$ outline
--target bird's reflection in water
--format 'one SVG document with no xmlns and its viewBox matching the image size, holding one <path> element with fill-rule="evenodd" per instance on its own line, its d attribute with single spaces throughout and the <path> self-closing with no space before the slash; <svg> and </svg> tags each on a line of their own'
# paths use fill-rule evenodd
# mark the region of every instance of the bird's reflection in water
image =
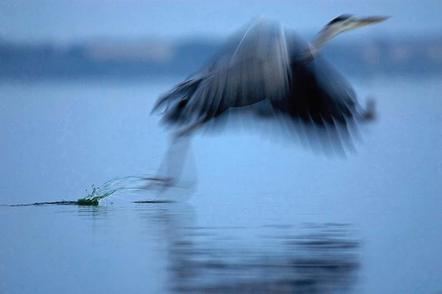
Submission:
<svg viewBox="0 0 442 294">
<path fill-rule="evenodd" d="M 356 280 L 359 267 L 358 249 L 361 243 L 352 236 L 352 226 L 341 224 L 278 225 L 266 225 L 251 227 L 203 227 L 195 225 L 195 214 L 191 206 L 160 204 L 155 207 L 140 207 L 143 215 L 152 225 L 152 221 L 159 225 L 161 237 L 167 247 L 169 286 L 170 290 L 181 293 L 236 293 L 240 292 L 253 293 L 339 293 L 352 292 Z"/>
</svg>

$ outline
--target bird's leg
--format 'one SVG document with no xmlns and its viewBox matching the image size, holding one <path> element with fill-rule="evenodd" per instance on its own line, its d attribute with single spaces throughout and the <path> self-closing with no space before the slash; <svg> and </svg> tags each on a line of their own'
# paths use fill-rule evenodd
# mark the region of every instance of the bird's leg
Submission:
<svg viewBox="0 0 442 294">
<path fill-rule="evenodd" d="M 175 138 L 177 138 L 189 136 L 199 128 L 206 122 L 208 121 L 208 118 L 203 118 L 198 121 L 180 130 L 175 133 Z"/>
<path fill-rule="evenodd" d="M 185 163 L 190 143 L 190 136 L 174 136 L 171 140 L 169 147 L 160 166 L 156 176 L 147 178 L 151 182 L 145 187 L 147 188 L 156 187 L 161 189 L 159 190 L 164 190 L 175 185 L 179 179 Z"/>
<path fill-rule="evenodd" d="M 183 168 L 187 158 L 187 154 L 189 151 L 189 147 L 191 139 L 191 134 L 203 125 L 209 118 L 202 118 L 196 122 L 180 130 L 173 134 L 169 147 L 161 163 L 156 176 L 152 177 L 146 178 L 149 182 L 144 188 L 146 189 L 155 188 L 159 188 L 162 192 L 168 188 L 175 186 L 180 178 Z"/>
</svg>

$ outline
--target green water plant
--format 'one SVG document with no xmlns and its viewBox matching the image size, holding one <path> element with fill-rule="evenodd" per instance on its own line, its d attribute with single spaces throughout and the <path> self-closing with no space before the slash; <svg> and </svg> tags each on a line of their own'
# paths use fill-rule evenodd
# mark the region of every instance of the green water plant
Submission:
<svg viewBox="0 0 442 294">
<path fill-rule="evenodd" d="M 91 193 L 86 196 L 86 197 L 78 199 L 76 202 L 77 205 L 84 206 L 97 206 L 99 205 L 99 201 L 113 194 L 116 191 L 111 191 L 101 194 L 99 188 L 98 188 L 93 185 Z"/>
</svg>

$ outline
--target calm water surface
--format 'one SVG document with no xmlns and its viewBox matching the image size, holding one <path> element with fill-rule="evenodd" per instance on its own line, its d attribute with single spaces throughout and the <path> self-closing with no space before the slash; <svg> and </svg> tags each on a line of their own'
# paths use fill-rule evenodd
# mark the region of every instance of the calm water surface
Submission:
<svg viewBox="0 0 442 294">
<path fill-rule="evenodd" d="M 177 203 L 135 204 L 131 201 L 157 195 L 115 195 L 98 207 L 54 206 L 30 207 L 0 207 L 0 293 L 154 293 L 183 292 L 217 293 L 244 292 L 329 293 L 440 293 L 442 289 L 442 220 L 442 99 L 442 77 L 419 80 L 386 77 L 353 82 L 362 99 L 372 94 L 376 98 L 379 116 L 377 121 L 361 129 L 361 138 L 355 141 L 356 151 L 343 156 L 325 156 L 283 140 L 267 139 L 256 132 L 248 133 L 246 129 L 223 132 L 216 136 L 200 136 L 192 143 L 192 154 L 182 177 L 197 183 L 193 190 L 182 189 L 164 197 L 191 198 Z M 100 82 L 32 83 L 5 83 L 0 86 L 0 203 L 22 203 L 78 198 L 86 195 L 92 185 L 99 185 L 112 178 L 132 175 L 155 174 L 167 146 L 167 135 L 158 124 L 158 117 L 149 115 L 154 99 L 172 85 L 172 81 L 122 83 Z"/>
</svg>

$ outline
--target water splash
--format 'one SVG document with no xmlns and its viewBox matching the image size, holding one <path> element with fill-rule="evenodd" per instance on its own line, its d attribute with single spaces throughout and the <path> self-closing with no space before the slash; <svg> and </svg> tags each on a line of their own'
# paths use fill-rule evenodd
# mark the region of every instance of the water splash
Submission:
<svg viewBox="0 0 442 294">
<path fill-rule="evenodd" d="M 114 194 L 143 194 L 148 191 L 152 191 L 165 189 L 173 185 L 173 181 L 172 178 L 147 176 L 127 176 L 125 177 L 117 178 L 110 180 L 106 182 L 102 185 L 98 187 L 94 187 L 90 195 L 85 198 L 90 198 L 101 197 L 100 199 L 110 196 Z"/>
</svg>

